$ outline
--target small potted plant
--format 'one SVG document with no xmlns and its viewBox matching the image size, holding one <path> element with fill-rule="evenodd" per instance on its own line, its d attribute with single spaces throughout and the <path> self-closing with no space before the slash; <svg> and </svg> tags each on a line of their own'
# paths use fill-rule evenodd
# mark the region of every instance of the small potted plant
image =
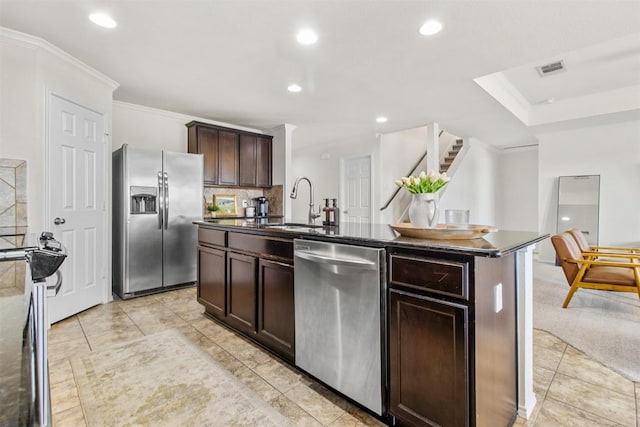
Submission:
<svg viewBox="0 0 640 427">
<path fill-rule="evenodd" d="M 219 207 L 214 203 L 207 205 L 207 211 L 209 212 L 209 216 L 213 218 L 215 218 L 219 209 Z"/>
<path fill-rule="evenodd" d="M 418 177 L 411 176 L 402 178 L 401 180 L 396 181 L 396 185 L 405 189 L 412 194 L 412 201 L 408 211 L 411 224 L 415 227 L 420 228 L 433 228 L 437 226 L 439 210 L 438 205 L 439 191 L 449 183 L 450 179 L 445 173 L 438 173 L 430 169 L 428 173 L 421 172 Z"/>
</svg>

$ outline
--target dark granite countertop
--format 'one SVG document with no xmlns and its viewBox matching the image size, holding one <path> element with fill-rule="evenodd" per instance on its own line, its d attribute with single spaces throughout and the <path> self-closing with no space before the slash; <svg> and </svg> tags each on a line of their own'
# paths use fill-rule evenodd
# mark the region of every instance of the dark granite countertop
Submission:
<svg viewBox="0 0 640 427">
<path fill-rule="evenodd" d="M 252 221 L 237 219 L 211 219 L 206 221 L 196 221 L 195 224 L 236 231 L 242 230 L 272 235 L 285 235 L 315 240 L 335 241 L 339 243 L 393 246 L 434 251 L 439 252 L 459 253 L 475 256 L 500 257 L 534 244 L 549 237 L 549 235 L 533 232 L 502 230 L 490 233 L 479 239 L 457 240 L 422 239 L 401 236 L 386 224 L 371 224 L 341 223 L 339 227 L 304 228 L 305 221 L 275 221 L 268 223 L 256 223 Z M 301 226 L 288 230 L 269 227 L 287 222 L 301 224 Z"/>
</svg>

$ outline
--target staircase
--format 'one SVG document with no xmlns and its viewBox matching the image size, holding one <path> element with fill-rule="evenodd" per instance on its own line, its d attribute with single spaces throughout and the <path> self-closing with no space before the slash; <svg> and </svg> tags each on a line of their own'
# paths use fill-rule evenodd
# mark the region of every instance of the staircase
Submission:
<svg viewBox="0 0 640 427">
<path fill-rule="evenodd" d="M 463 146 L 463 139 L 457 138 L 455 143 L 451 147 L 446 156 L 441 160 L 440 165 L 440 173 L 447 172 L 458 154 Z"/>
</svg>

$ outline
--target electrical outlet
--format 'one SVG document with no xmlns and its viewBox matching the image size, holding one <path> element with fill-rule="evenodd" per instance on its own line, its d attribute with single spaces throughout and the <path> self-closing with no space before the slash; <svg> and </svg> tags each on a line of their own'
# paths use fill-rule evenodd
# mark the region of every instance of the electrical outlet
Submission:
<svg viewBox="0 0 640 427">
<path fill-rule="evenodd" d="M 495 313 L 499 313 L 502 310 L 503 306 L 502 287 L 502 283 L 498 283 L 498 284 L 494 286 L 494 309 Z"/>
<path fill-rule="evenodd" d="M 247 200 L 243 199 L 242 202 L 242 207 L 244 208 L 248 207 L 248 203 Z"/>
</svg>

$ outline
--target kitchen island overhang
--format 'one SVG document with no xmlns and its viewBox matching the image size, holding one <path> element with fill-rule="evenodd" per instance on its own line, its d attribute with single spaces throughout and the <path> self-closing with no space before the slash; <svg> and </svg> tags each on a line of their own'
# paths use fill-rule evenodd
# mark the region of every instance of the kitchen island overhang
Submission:
<svg viewBox="0 0 640 427">
<path fill-rule="evenodd" d="M 483 315 L 490 324 L 492 315 L 512 305 L 514 312 L 510 327 L 516 335 L 510 350 L 516 359 L 513 363 L 516 379 L 517 414 L 528 419 L 536 403 L 533 387 L 533 380 L 532 265 L 534 244 L 547 238 L 546 234 L 517 231 L 496 231 L 479 239 L 451 241 L 439 240 L 425 240 L 401 237 L 385 224 L 359 224 L 343 223 L 338 227 L 306 227 L 298 222 L 296 227 L 281 226 L 287 221 L 276 224 L 256 224 L 242 220 L 221 219 L 210 221 L 195 222 L 202 228 L 219 230 L 228 233 L 241 233 L 285 239 L 297 238 L 355 245 L 386 248 L 391 255 L 395 254 L 397 259 L 417 257 L 427 261 L 434 259 L 447 262 L 451 260 L 466 263 L 469 269 L 468 310 L 471 328 L 479 328 L 469 336 L 469 345 L 482 347 L 487 337 L 491 341 L 496 335 L 496 331 L 486 334 L 480 330 Z M 467 391 L 468 397 L 469 425 L 486 425 L 485 413 L 481 410 L 483 396 L 477 396 L 490 381 L 477 376 L 475 371 L 494 356 L 491 352 L 484 354 L 482 349 L 472 347 L 467 365 L 472 374 Z M 419 290 L 428 299 L 435 295 L 442 298 L 445 303 L 458 304 L 455 299 L 437 290 L 428 289 L 426 294 Z M 401 294 L 404 283 L 397 283 Z M 389 277 L 392 288 L 394 282 L 389 272 Z M 515 301 L 510 301 L 511 295 Z"/>
</svg>

